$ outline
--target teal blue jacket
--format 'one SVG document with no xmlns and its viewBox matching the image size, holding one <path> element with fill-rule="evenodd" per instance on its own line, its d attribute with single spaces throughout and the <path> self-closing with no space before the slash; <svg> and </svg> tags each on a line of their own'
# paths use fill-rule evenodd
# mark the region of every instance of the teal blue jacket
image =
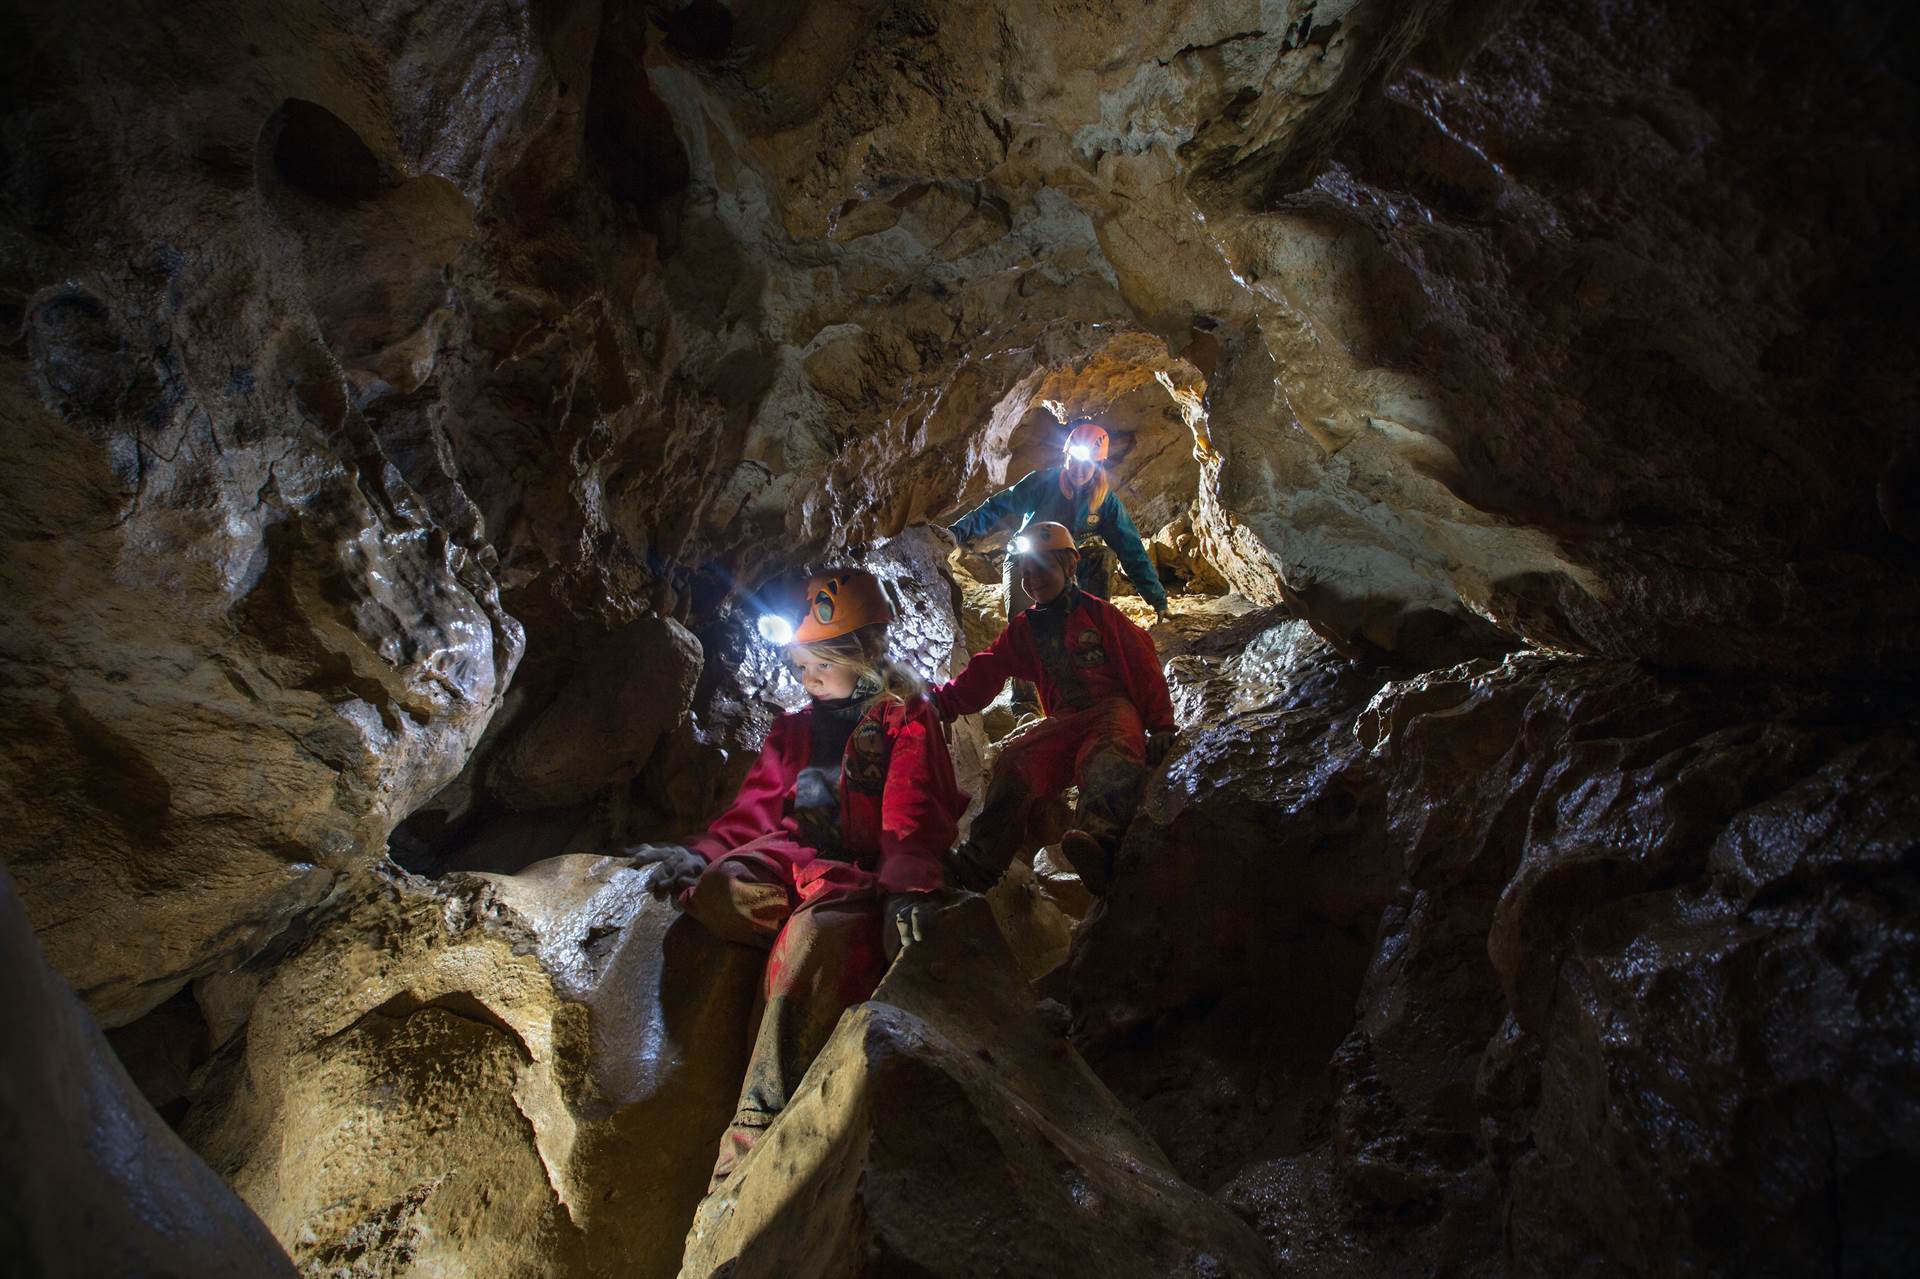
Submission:
<svg viewBox="0 0 1920 1279">
<path fill-rule="evenodd" d="M 1110 489 L 1096 509 L 1089 509 L 1089 498 L 1096 485 L 1074 493 L 1070 499 L 1061 487 L 1062 466 L 1032 472 L 1010 487 L 994 495 L 949 527 L 959 542 L 968 543 L 1011 522 L 1017 526 L 1044 521 L 1057 522 L 1071 531 L 1078 546 L 1089 536 L 1098 535 L 1115 554 L 1126 577 L 1155 609 L 1165 609 L 1167 597 L 1139 534 L 1117 493 Z M 1082 571 L 1092 570 L 1091 558 L 1082 558 Z"/>
</svg>

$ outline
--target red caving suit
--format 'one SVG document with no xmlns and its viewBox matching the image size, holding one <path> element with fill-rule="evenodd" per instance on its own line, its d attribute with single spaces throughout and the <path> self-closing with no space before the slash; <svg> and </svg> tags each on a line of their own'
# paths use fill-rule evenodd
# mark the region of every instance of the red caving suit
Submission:
<svg viewBox="0 0 1920 1279">
<path fill-rule="evenodd" d="M 680 900 L 685 910 L 722 939 L 770 949 L 762 990 L 765 1005 L 735 1116 L 722 1142 L 712 1183 L 723 1181 L 785 1105 L 845 1009 L 869 997 L 882 974 L 880 908 L 887 893 L 937 890 L 943 886 L 942 858 L 952 844 L 967 797 L 958 789 L 939 719 L 924 697 L 905 703 L 876 697 L 852 728 L 842 752 L 836 821 L 804 821 L 796 812 L 795 783 L 810 764 L 815 706 L 783 715 L 775 722 L 733 805 L 689 846 L 711 864 Z"/>
<path fill-rule="evenodd" d="M 1027 836 L 1030 815 L 1073 783 L 1081 788 L 1075 823 L 1111 850 L 1123 834 L 1144 785 L 1145 730 L 1172 731 L 1175 725 L 1165 677 L 1151 637 L 1105 600 L 1071 587 L 1050 605 L 1031 606 L 1015 616 L 987 650 L 973 655 L 963 673 L 931 694 L 943 719 L 980 711 L 1012 677 L 1036 682 L 1045 719 L 1007 743 L 998 757 L 981 812 L 975 818 L 969 839 L 984 859 L 1003 871 Z"/>
</svg>

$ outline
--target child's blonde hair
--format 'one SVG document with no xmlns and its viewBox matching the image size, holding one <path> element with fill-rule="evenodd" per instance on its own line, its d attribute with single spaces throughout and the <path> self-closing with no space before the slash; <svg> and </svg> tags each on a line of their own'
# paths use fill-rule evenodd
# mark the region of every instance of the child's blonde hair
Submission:
<svg viewBox="0 0 1920 1279">
<path fill-rule="evenodd" d="M 870 681 L 882 696 L 903 704 L 924 693 L 924 684 L 914 673 L 890 660 L 887 655 L 887 623 L 881 622 L 861 627 L 849 634 L 806 644 L 795 644 L 794 648 L 817 660 L 855 672 L 858 678 Z"/>
</svg>

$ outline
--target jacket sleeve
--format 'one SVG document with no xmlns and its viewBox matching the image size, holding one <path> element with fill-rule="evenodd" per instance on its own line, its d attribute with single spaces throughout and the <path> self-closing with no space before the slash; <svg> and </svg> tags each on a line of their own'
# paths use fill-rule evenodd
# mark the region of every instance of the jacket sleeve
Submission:
<svg viewBox="0 0 1920 1279">
<path fill-rule="evenodd" d="M 1169 691 L 1160 659 L 1151 636 L 1120 613 L 1117 608 L 1108 613 L 1110 631 L 1126 656 L 1125 670 L 1130 698 L 1140 713 L 1143 724 L 1149 731 L 1172 731 L 1176 728 Z"/>
<path fill-rule="evenodd" d="M 950 527 L 956 538 L 963 543 L 972 541 L 992 531 L 1012 516 L 1024 514 L 1024 510 L 1017 510 L 1021 505 L 1023 491 L 1036 473 L 1031 473 L 1015 484 L 989 497 L 972 511 L 963 516 Z"/>
<path fill-rule="evenodd" d="M 973 654 L 959 675 L 931 691 L 930 697 L 940 717 L 949 721 L 963 715 L 978 712 L 996 697 L 1010 678 L 1033 679 L 1034 675 L 1019 658 L 1011 638 L 1013 627 L 1011 622 L 985 651 Z"/>
<path fill-rule="evenodd" d="M 688 843 L 691 849 L 712 863 L 728 852 L 778 829 L 783 819 L 785 803 L 798 771 L 791 765 L 791 744 L 799 717 L 789 713 L 778 718 L 770 730 L 760 752 L 729 809 L 711 823 L 706 832 Z"/>
<path fill-rule="evenodd" d="M 943 859 L 957 837 L 957 817 L 964 807 L 938 718 L 930 704 L 918 697 L 902 709 L 894 736 L 881 802 L 881 825 L 878 873 L 881 886 L 887 893 L 936 891 L 944 884 Z"/>
<path fill-rule="evenodd" d="M 1102 538 L 1115 553 L 1125 574 L 1142 596 L 1158 610 L 1166 608 L 1167 596 L 1138 532 L 1118 494 L 1110 493 L 1102 506 L 1100 530 Z"/>
</svg>

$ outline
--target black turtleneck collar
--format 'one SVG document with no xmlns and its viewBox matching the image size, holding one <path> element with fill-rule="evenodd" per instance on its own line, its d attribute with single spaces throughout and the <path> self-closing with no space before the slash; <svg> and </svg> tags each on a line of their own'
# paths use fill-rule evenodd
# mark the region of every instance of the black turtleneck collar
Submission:
<svg viewBox="0 0 1920 1279">
<path fill-rule="evenodd" d="M 810 766 L 830 770 L 836 783 L 846 744 L 854 729 L 872 702 L 874 694 L 859 688 L 852 696 L 836 699 L 812 699 Z"/>
<path fill-rule="evenodd" d="M 859 691 L 847 697 L 835 699 L 812 698 L 811 705 L 815 714 L 835 718 L 848 719 L 856 721 L 871 701 L 871 697 Z"/>
<path fill-rule="evenodd" d="M 1064 590 L 1051 601 L 1044 604 L 1036 603 L 1029 605 L 1031 609 L 1049 618 L 1062 617 L 1071 611 L 1076 606 L 1081 592 L 1077 586 L 1070 581 Z"/>
</svg>

